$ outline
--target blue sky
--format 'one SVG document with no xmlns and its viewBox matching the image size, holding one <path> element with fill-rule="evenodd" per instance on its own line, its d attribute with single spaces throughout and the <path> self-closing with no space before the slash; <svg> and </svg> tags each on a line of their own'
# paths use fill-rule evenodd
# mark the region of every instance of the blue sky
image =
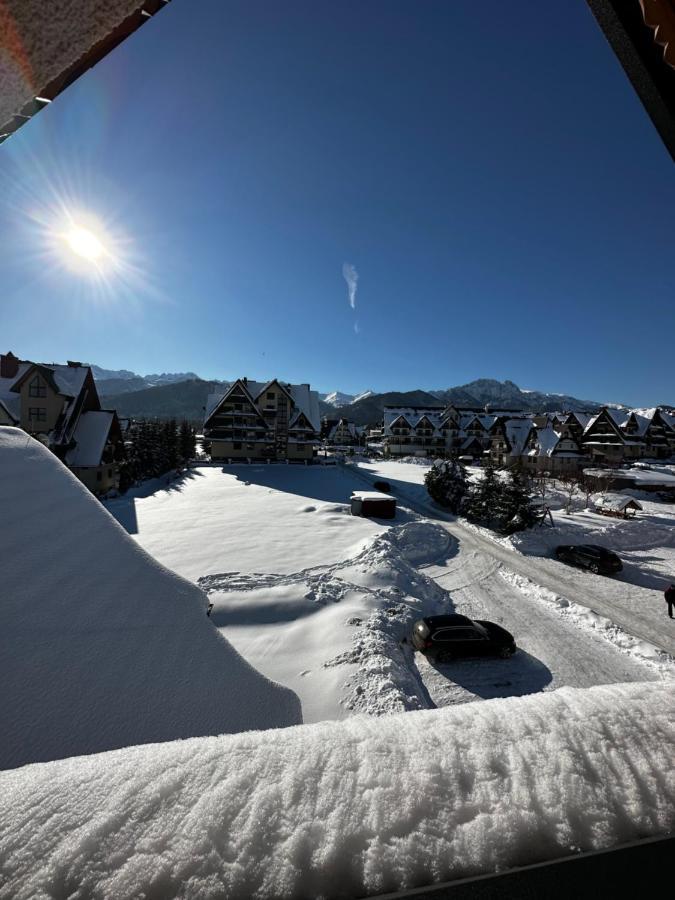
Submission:
<svg viewBox="0 0 675 900">
<path fill-rule="evenodd" d="M 672 162 L 583 0 L 454 2 L 174 2 L 0 147 L 0 270 L 0 345 L 24 357 L 47 360 L 78 359 L 143 372 L 192 370 L 204 377 L 280 377 L 327 390 L 442 388 L 480 377 L 510 378 L 521 386 L 635 404 L 675 401 L 672 337 L 675 322 L 672 211 L 675 207 Z M 68 262 L 56 220 L 66 212 L 101 225 L 120 261 L 102 284 Z M 345 261 L 359 272 L 354 310 L 342 272 Z"/>
</svg>

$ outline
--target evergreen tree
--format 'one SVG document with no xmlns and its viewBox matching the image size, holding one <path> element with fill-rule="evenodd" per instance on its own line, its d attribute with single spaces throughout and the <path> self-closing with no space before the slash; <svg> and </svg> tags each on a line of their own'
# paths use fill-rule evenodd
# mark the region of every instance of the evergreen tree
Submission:
<svg viewBox="0 0 675 900">
<path fill-rule="evenodd" d="M 430 468 L 425 477 L 425 484 L 432 499 L 440 505 L 445 507 L 455 514 L 459 513 L 467 491 L 467 482 L 466 471 L 460 462 L 455 459 L 438 461 Z"/>
<path fill-rule="evenodd" d="M 469 520 L 490 526 L 499 513 L 500 502 L 503 484 L 497 475 L 489 457 L 483 471 L 483 477 L 481 481 L 471 487 L 464 511 Z"/>
<path fill-rule="evenodd" d="M 196 450 L 196 434 L 194 429 L 187 420 L 183 420 L 180 427 L 179 436 L 179 455 L 182 462 L 186 463 L 195 456 Z"/>
<path fill-rule="evenodd" d="M 532 507 L 530 492 L 522 473 L 518 467 L 513 467 L 508 474 L 508 481 L 503 485 L 498 510 L 498 523 L 500 530 L 510 533 L 530 527 L 536 520 L 536 515 Z"/>
</svg>

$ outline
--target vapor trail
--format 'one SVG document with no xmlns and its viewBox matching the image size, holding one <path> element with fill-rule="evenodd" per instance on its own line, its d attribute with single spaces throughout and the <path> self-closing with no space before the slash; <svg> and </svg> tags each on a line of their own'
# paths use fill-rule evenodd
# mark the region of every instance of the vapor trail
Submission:
<svg viewBox="0 0 675 900">
<path fill-rule="evenodd" d="M 351 308 L 355 310 L 356 302 L 356 296 L 358 281 L 358 273 L 354 266 L 351 263 L 345 262 L 342 268 L 342 273 L 348 287 L 348 297 Z"/>
</svg>

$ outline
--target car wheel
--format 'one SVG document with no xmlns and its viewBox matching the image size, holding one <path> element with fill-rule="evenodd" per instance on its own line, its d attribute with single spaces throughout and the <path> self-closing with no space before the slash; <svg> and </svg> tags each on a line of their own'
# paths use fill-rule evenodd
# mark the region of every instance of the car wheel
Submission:
<svg viewBox="0 0 675 900">
<path fill-rule="evenodd" d="M 599 574 L 599 568 L 597 564 L 593 563 L 589 566 L 590 571 L 594 574 Z"/>
<path fill-rule="evenodd" d="M 502 647 L 499 653 L 500 658 L 507 659 L 511 657 L 515 652 L 515 648 L 507 647 Z"/>
</svg>

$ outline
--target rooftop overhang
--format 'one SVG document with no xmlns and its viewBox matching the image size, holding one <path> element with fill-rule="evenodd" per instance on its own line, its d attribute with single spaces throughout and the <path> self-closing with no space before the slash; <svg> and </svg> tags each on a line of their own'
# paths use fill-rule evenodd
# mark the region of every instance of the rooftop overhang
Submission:
<svg viewBox="0 0 675 900">
<path fill-rule="evenodd" d="M 587 0 L 594 15 L 619 60 L 670 154 L 675 161 L 675 0 Z"/>
<path fill-rule="evenodd" d="M 170 0 L 48 0 L 0 0 L 0 142 L 5 140 L 37 112 L 56 98 L 62 91 L 99 61 L 167 4 Z"/>
</svg>

